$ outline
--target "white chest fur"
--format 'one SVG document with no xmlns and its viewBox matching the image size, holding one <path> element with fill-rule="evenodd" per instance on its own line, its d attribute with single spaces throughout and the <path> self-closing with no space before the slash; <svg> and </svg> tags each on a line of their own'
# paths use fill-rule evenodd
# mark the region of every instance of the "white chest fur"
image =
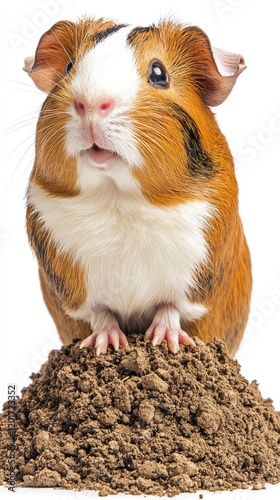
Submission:
<svg viewBox="0 0 280 500">
<path fill-rule="evenodd" d="M 213 212 L 213 208 L 210 203 L 195 201 L 173 207 L 159 207 L 151 205 L 140 192 L 129 193 L 120 191 L 108 176 L 98 189 L 69 198 L 52 197 L 35 185 L 30 186 L 29 201 L 41 215 L 46 227 L 60 250 L 69 252 L 71 256 L 83 266 L 87 279 L 87 298 L 81 309 L 75 312 L 67 311 L 71 316 L 93 322 L 94 308 L 99 305 L 115 311 L 124 323 L 133 324 L 135 328 L 141 328 L 141 317 L 150 318 L 154 313 L 156 306 L 162 303 L 173 303 L 181 311 L 181 316 L 189 320 L 197 319 L 205 313 L 206 309 L 202 304 L 190 304 L 186 298 L 186 294 L 191 286 L 195 286 L 195 271 L 207 258 L 207 246 L 204 233 Z"/>
</svg>

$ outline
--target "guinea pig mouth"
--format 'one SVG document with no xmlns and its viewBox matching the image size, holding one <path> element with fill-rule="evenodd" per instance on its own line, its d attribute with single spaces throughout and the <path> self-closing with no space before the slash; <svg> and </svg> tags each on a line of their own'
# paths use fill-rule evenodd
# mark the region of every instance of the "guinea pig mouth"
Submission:
<svg viewBox="0 0 280 500">
<path fill-rule="evenodd" d="M 100 148 L 95 142 L 92 147 L 93 150 L 98 152 L 103 151 L 105 151 L 105 149 Z"/>
<path fill-rule="evenodd" d="M 96 164 L 100 165 L 105 163 L 109 160 L 113 158 L 118 156 L 116 152 L 101 148 L 95 142 L 91 147 L 85 151 Z"/>
</svg>

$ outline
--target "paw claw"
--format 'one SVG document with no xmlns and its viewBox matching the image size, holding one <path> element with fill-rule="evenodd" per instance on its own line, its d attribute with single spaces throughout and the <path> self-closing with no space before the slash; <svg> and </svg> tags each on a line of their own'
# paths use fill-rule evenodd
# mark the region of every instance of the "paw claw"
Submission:
<svg viewBox="0 0 280 500">
<path fill-rule="evenodd" d="M 178 332 L 171 331 L 167 331 L 166 336 L 167 343 L 168 347 L 171 352 L 176 353 L 180 350 Z"/>
<path fill-rule="evenodd" d="M 106 335 L 105 336 L 103 332 L 102 333 L 97 335 L 96 337 L 94 346 L 95 346 L 97 356 L 99 356 L 101 354 L 106 354 L 108 347 L 108 339 Z"/>
<path fill-rule="evenodd" d="M 192 338 L 189 337 L 187 333 L 180 328 L 171 328 L 167 325 L 161 322 L 153 323 L 147 331 L 145 335 L 145 341 L 151 341 L 154 346 L 160 345 L 164 339 L 165 341 L 166 339 L 168 347 L 171 352 L 176 353 L 180 350 L 180 344 L 186 345 L 190 345 L 195 346 L 195 343 Z"/>
<path fill-rule="evenodd" d="M 153 323 L 148 329 L 146 332 L 144 336 L 144 340 L 147 341 L 151 341 L 154 346 L 158 345 L 163 341 L 164 337 L 164 332 L 162 329 L 160 324 L 157 324 Z"/>
<path fill-rule="evenodd" d="M 93 334 L 92 334 L 87 337 L 81 342 L 80 347 L 81 349 L 85 347 L 90 347 L 88 346 L 93 345 Z"/>
<path fill-rule="evenodd" d="M 97 333 L 93 333 L 81 342 L 80 348 L 92 346 L 95 347 L 97 356 L 101 354 L 106 354 L 108 349 L 108 345 L 112 345 L 117 352 L 120 346 L 127 346 L 128 342 L 125 335 L 118 327 L 115 326 L 110 328 L 105 329 Z"/>
</svg>

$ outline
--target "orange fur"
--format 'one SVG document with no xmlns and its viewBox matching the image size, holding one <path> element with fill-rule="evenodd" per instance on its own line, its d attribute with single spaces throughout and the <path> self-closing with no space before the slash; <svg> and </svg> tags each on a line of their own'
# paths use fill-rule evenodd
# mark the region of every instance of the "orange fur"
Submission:
<svg viewBox="0 0 280 500">
<path fill-rule="evenodd" d="M 149 88 L 143 83 L 139 98 L 132 115 L 132 120 L 142 155 L 145 160 L 143 169 L 134 168 L 134 176 L 139 180 L 145 195 L 151 203 L 161 206 L 168 206 L 194 199 L 211 202 L 217 209 L 217 215 L 212 222 L 206 237 L 209 247 L 209 261 L 207 266 L 197 272 L 198 289 L 190 295 L 194 301 L 201 301 L 209 308 L 209 312 L 201 320 L 183 325 L 190 335 L 196 335 L 206 342 L 218 336 L 227 342 L 231 355 L 236 352 L 248 319 L 252 282 L 250 256 L 238 211 L 238 189 L 234 171 L 233 160 L 226 141 L 217 124 L 212 112 L 199 96 L 199 85 L 206 82 L 197 82 L 195 76 L 201 75 L 203 64 L 208 71 L 213 65 L 209 44 L 200 30 L 186 27 L 183 39 L 176 26 L 168 23 L 163 29 L 139 34 L 135 43 L 138 65 L 144 79 L 149 61 L 154 58 L 160 59 L 169 71 L 173 85 L 161 93 L 153 88 Z M 191 116 L 199 130 L 202 147 L 211 158 L 215 169 L 215 175 L 207 177 L 199 176 L 194 177 L 186 166 L 187 160 L 181 132 L 170 111 L 170 107 L 174 101 Z M 142 50 L 146 43 L 147 47 L 142 57 Z M 137 55 L 137 43 L 141 49 Z M 204 95 L 207 90 L 203 87 Z"/>
<path fill-rule="evenodd" d="M 91 332 L 90 324 L 83 321 L 74 319 L 66 314 L 58 297 L 53 291 L 49 281 L 48 277 L 42 267 L 40 267 L 39 272 L 40 281 L 43 297 L 48 310 L 54 321 L 64 346 L 70 344 L 75 338 L 86 338 Z"/>
</svg>

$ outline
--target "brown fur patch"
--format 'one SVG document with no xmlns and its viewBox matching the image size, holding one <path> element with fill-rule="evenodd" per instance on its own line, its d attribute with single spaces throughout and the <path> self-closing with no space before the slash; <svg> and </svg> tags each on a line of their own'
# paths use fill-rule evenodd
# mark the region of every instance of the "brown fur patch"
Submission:
<svg viewBox="0 0 280 500">
<path fill-rule="evenodd" d="M 49 280 L 44 270 L 40 267 L 39 271 L 40 281 L 43 297 L 48 310 L 54 321 L 62 341 L 64 345 L 69 345 L 75 338 L 83 339 L 91 334 L 91 329 L 90 324 L 83 321 L 74 319 L 68 316 L 62 307 L 60 301 L 50 285 Z"/>
<path fill-rule="evenodd" d="M 198 288 L 190 294 L 189 299 L 196 301 L 202 301 L 205 306 L 208 307 L 208 312 L 201 320 L 183 325 L 190 336 L 198 336 L 204 341 L 211 341 L 216 337 L 224 340 L 227 344 L 230 354 L 234 355 L 238 348 L 248 319 L 252 284 L 251 265 L 249 250 L 240 224 L 238 229 L 235 225 L 227 242 L 219 242 L 217 237 L 216 242 L 215 252 L 210 259 L 207 267 L 201 268 L 197 277 Z"/>
</svg>

